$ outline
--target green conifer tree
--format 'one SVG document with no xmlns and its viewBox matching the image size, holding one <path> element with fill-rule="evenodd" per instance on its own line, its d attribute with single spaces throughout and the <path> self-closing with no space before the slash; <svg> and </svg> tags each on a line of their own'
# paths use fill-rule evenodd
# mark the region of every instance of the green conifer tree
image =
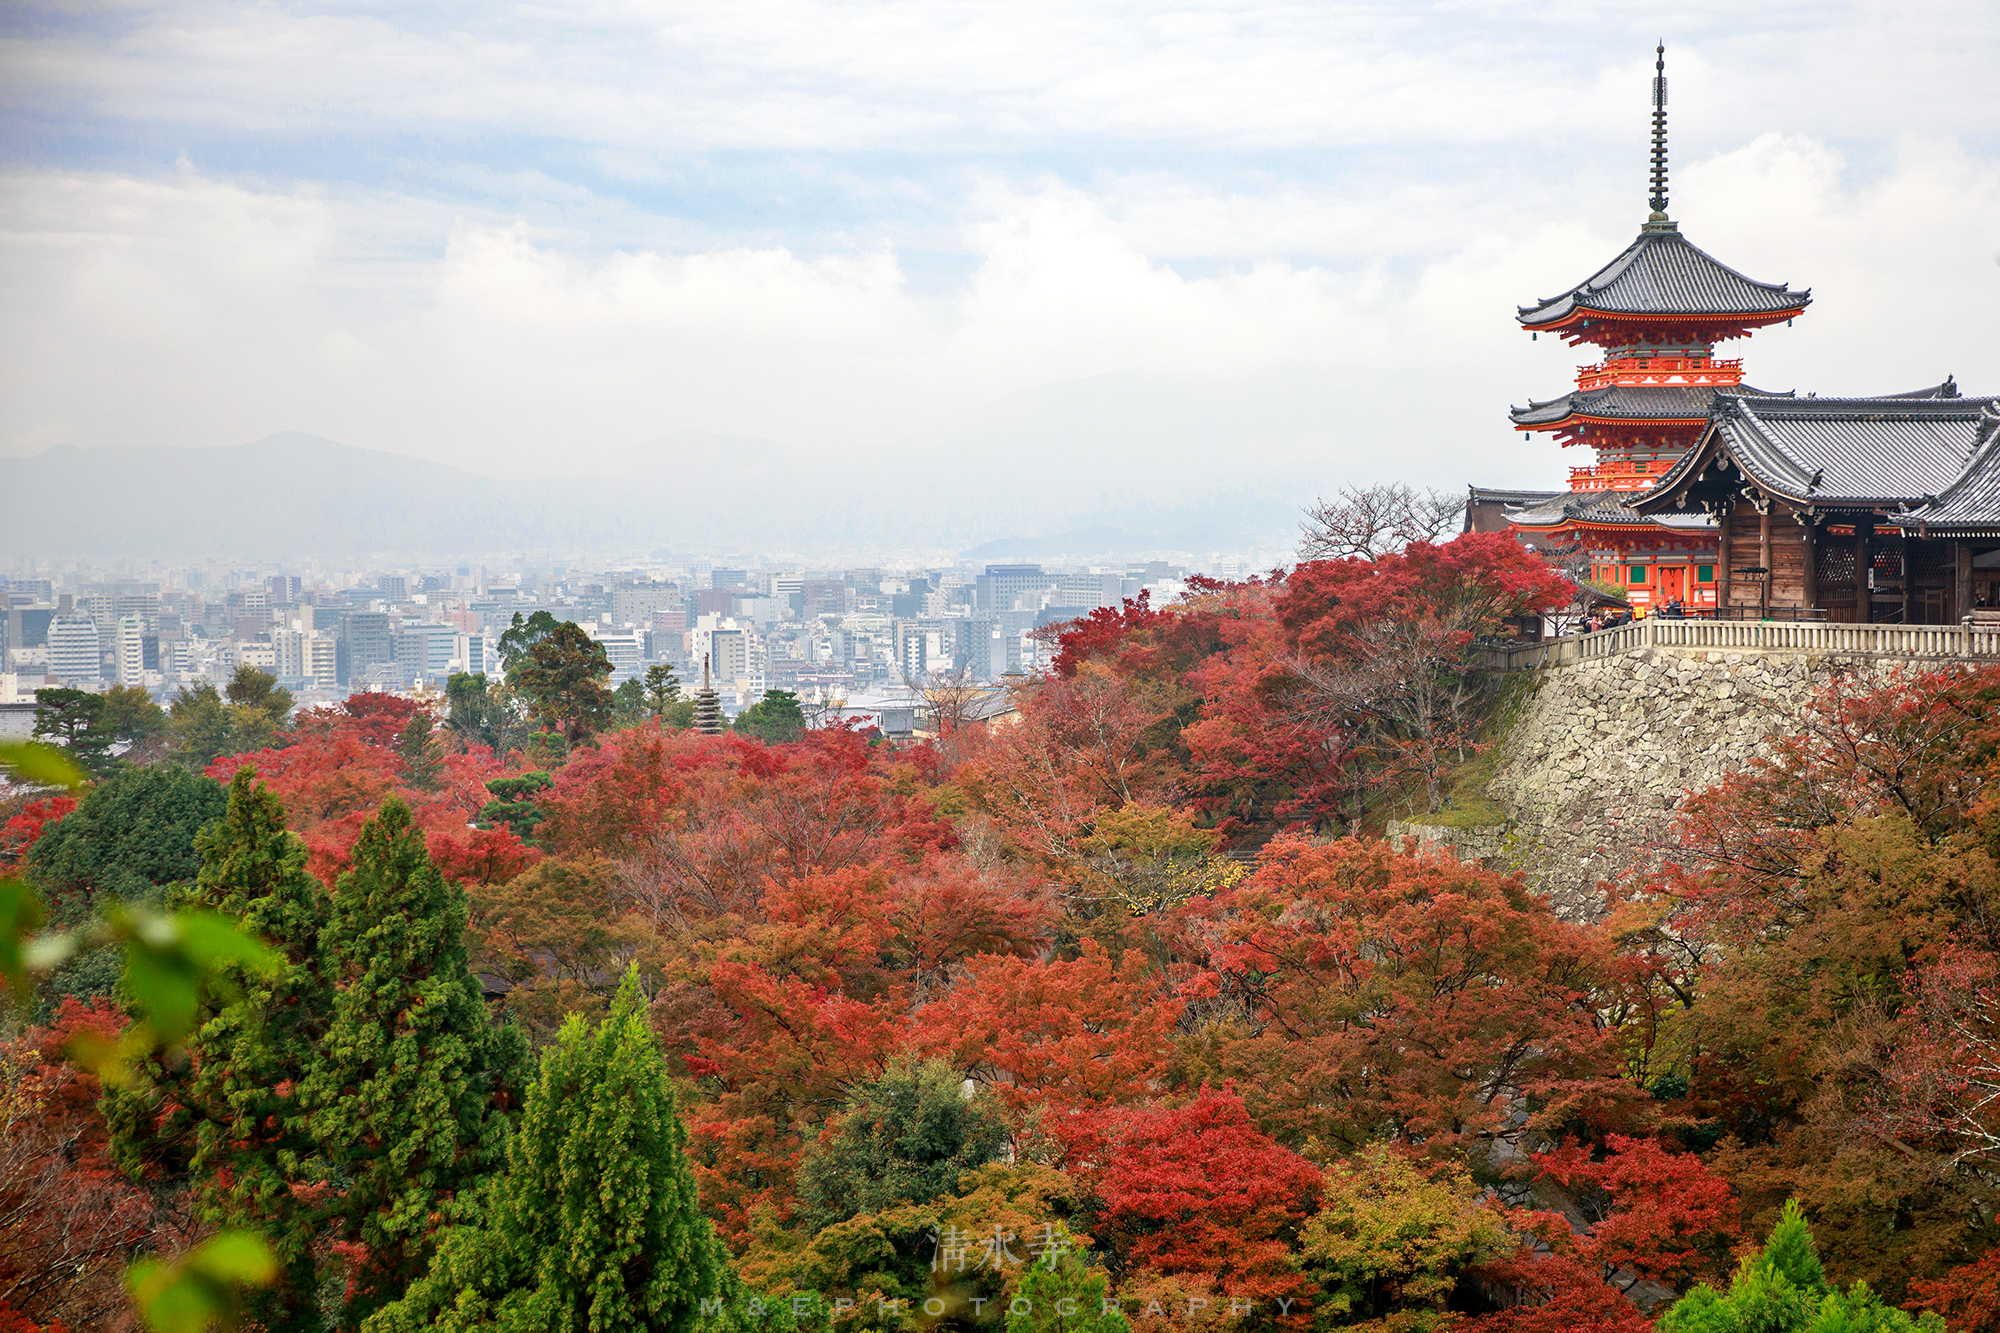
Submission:
<svg viewBox="0 0 2000 1333">
<path fill-rule="evenodd" d="M 275 975 L 223 967 L 179 1059 L 142 1059 L 129 1086 L 108 1085 L 102 1099 L 114 1160 L 133 1178 L 163 1188 L 189 1188 L 196 1222 L 210 1227 L 253 1230 L 268 1239 L 280 1267 L 276 1283 L 251 1298 L 251 1316 L 273 1333 L 307 1333 L 320 1327 L 314 1243 L 321 1218 L 309 1202 L 320 1174 L 296 1091 L 330 1015 L 330 993 L 315 956 L 329 906 L 322 886 L 306 869 L 306 848 L 287 830 L 284 808 L 246 765 L 236 773 L 227 792 L 222 817 L 192 835 L 198 863 L 193 883 L 172 886 L 166 904 L 223 913 L 276 949 L 283 959 Z"/>
<path fill-rule="evenodd" d="M 319 1171 L 298 1088 L 327 1029 L 332 996 L 316 956 L 330 904 L 321 884 L 306 868 L 306 847 L 287 830 L 283 806 L 245 765 L 232 779 L 226 816 L 196 837 L 204 865 L 185 901 L 232 916 L 283 955 L 283 965 L 273 976 L 235 977 L 238 993 L 192 1037 L 183 1100 L 194 1120 L 195 1148 L 191 1169 L 197 1221 L 223 1228 L 255 1230 L 269 1242 L 281 1269 L 276 1283 L 253 1297 L 248 1313 L 272 1333 L 315 1333 L 321 1327 L 314 1243 L 322 1218 L 311 1200 Z"/>
<path fill-rule="evenodd" d="M 496 1028 L 488 1021 L 463 938 L 468 911 L 463 893 L 433 866 L 407 806 L 392 797 L 359 833 L 350 870 L 337 883 L 319 954 L 336 989 L 328 1030 L 301 1090 L 315 1142 L 343 1187 L 333 1211 L 338 1239 L 356 1248 L 343 1324 L 350 1327 L 403 1292 L 426 1268 L 438 1230 L 503 1158 L 509 1108 L 522 1084 L 527 1048 L 516 1028 Z"/>
<path fill-rule="evenodd" d="M 427 712 L 420 710 L 412 716 L 398 739 L 397 752 L 403 764 L 405 781 L 411 788 L 421 791 L 436 791 L 444 766 L 442 750 L 436 739 L 434 718 Z"/>
<path fill-rule="evenodd" d="M 1047 1255 L 1054 1263 L 1037 1261 L 1022 1280 L 1015 1297 L 1007 1303 L 1005 1333 L 1129 1333 L 1130 1325 L 1125 1315 L 1116 1308 L 1105 1309 L 1109 1283 L 1104 1270 L 1086 1266 L 1064 1228 L 1057 1228 L 1062 1244 Z"/>
<path fill-rule="evenodd" d="M 553 1046 L 546 1048 L 503 1174 L 493 1182 L 481 1220 L 449 1232 L 429 1273 L 366 1324 L 365 1333 L 490 1329 L 513 1333 L 692 1333 L 701 1322 L 705 1300 L 713 1313 L 728 1281 L 721 1248 L 699 1211 L 693 1174 L 685 1154 L 686 1130 L 677 1113 L 664 1059 L 646 1022 L 635 969 L 627 974 L 606 1020 L 594 1029 L 579 1015 L 571 1015 Z"/>
<path fill-rule="evenodd" d="M 1659 1333 L 1946 1333 L 1941 1316 L 1929 1311 L 1915 1316 L 1884 1303 L 1864 1282 L 1856 1282 L 1844 1292 L 1830 1285 L 1824 1276 L 1809 1226 L 1796 1200 L 1788 1201 L 1763 1250 L 1742 1260 L 1726 1295 L 1702 1284 L 1686 1295 L 1659 1319 Z"/>
<path fill-rule="evenodd" d="M 1761 1252 L 1762 1263 L 1810 1297 L 1823 1296 L 1829 1289 L 1809 1225 L 1797 1199 L 1787 1201 Z"/>
</svg>

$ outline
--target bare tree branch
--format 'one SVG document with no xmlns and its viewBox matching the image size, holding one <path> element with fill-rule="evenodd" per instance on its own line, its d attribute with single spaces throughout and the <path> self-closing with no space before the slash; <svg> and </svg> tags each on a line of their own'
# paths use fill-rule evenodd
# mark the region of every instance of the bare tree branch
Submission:
<svg viewBox="0 0 2000 1333">
<path fill-rule="evenodd" d="M 1463 496 L 1434 490 L 1418 491 L 1403 483 L 1365 487 L 1343 486 L 1331 501 L 1321 497 L 1308 510 L 1302 526 L 1301 557 L 1305 559 L 1374 558 L 1400 550 L 1413 542 L 1433 542 L 1459 524 L 1467 504 Z"/>
</svg>

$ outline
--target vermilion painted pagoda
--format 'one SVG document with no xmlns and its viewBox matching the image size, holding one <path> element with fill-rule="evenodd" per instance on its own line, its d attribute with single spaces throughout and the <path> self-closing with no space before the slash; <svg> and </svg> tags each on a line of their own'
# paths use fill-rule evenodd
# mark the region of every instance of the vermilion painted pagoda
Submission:
<svg viewBox="0 0 2000 1333">
<path fill-rule="evenodd" d="M 1762 395 L 1742 384 L 1742 361 L 1716 359 L 1715 345 L 1802 313 L 1811 293 L 1749 279 L 1686 241 L 1669 217 L 1664 46 L 1657 49 L 1653 91 L 1650 213 L 1636 240 L 1616 259 L 1574 288 L 1519 311 L 1518 322 L 1536 336 L 1546 330 L 1569 342 L 1602 348 L 1602 360 L 1579 370 L 1574 392 L 1510 411 L 1516 430 L 1553 432 L 1564 446 L 1582 445 L 1594 450 L 1595 463 L 1571 469 L 1569 491 L 1530 501 L 1506 513 L 1515 528 L 1542 535 L 1542 542 L 1578 543 L 1591 553 L 1592 577 L 1620 585 L 1639 608 L 1678 597 L 1692 608 L 1716 604 L 1718 531 L 1704 514 L 1643 516 L 1627 506 L 1679 461 L 1703 434 L 1717 392 Z"/>
</svg>

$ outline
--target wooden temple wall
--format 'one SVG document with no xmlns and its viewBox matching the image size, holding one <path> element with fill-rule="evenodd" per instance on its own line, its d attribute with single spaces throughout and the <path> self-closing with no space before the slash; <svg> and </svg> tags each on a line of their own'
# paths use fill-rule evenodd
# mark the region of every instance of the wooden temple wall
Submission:
<svg viewBox="0 0 2000 1333">
<path fill-rule="evenodd" d="M 1773 503 L 1767 516 L 1746 501 L 1739 503 L 1726 522 L 1726 545 L 1719 558 L 1728 571 L 1726 605 L 1748 611 L 1767 606 L 1800 608 L 1820 604 L 1810 596 L 1807 560 L 1811 543 L 1806 530 L 1783 506 Z M 1732 571 L 1755 567 L 1769 568 L 1768 576 L 1741 574 Z"/>
<path fill-rule="evenodd" d="M 1729 572 L 1721 602 L 1743 614 L 1759 609 L 1818 608 L 1834 623 L 1955 624 L 1975 605 L 1974 547 L 1962 541 L 1910 537 L 1868 515 L 1822 515 L 1812 526 L 1800 523 L 1782 502 L 1773 501 L 1766 516 L 1745 500 L 1728 516 L 1720 561 Z M 1732 571 L 1767 566 L 1768 576 L 1739 574 Z M 2000 601 L 2000 578 L 1989 590 L 1989 600 Z M 1849 531 L 1829 532 L 1829 522 Z"/>
</svg>

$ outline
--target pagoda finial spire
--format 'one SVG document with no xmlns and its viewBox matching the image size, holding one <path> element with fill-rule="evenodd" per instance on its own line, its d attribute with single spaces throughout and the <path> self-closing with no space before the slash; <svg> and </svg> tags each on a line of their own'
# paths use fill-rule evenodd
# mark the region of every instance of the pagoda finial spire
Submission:
<svg viewBox="0 0 2000 1333">
<path fill-rule="evenodd" d="M 1656 73 L 1652 83 L 1653 120 L 1650 177 L 1652 214 L 1648 221 L 1661 222 L 1667 221 L 1668 189 L 1667 125 L 1667 82 L 1664 72 L 1664 44 L 1662 40 L 1656 48 Z"/>
</svg>

